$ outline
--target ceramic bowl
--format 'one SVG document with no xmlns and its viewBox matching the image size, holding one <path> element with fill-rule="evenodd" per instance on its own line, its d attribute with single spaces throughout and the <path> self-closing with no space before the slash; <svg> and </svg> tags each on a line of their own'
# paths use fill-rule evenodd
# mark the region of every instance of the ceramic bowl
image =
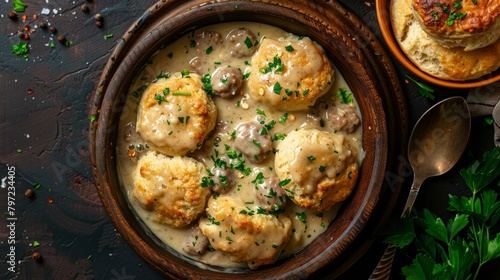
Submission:
<svg viewBox="0 0 500 280">
<path fill-rule="evenodd" d="M 488 75 L 486 75 L 478 79 L 467 81 L 455 81 L 440 79 L 426 73 L 416 66 L 406 55 L 400 47 L 394 35 L 391 23 L 390 14 L 390 6 L 391 0 L 376 0 L 376 13 L 378 22 L 382 36 L 389 50 L 396 59 L 401 64 L 414 75 L 423 80 L 439 86 L 461 89 L 468 89 L 488 85 L 495 82 L 500 81 L 500 69 Z"/>
<path fill-rule="evenodd" d="M 220 2 L 194 0 L 190 1 L 161 1 L 152 7 L 124 34 L 111 55 L 102 75 L 94 96 L 91 113 L 97 116 L 90 128 L 90 152 L 97 189 L 104 207 L 120 234 L 147 263 L 169 278 L 193 279 L 269 279 L 305 278 L 315 276 L 335 277 L 340 274 L 359 258 L 368 247 L 377 226 L 387 218 L 395 203 L 399 190 L 399 181 L 386 182 L 386 174 L 397 175 L 397 163 L 392 161 L 404 153 L 407 134 L 405 101 L 395 71 L 383 49 L 374 36 L 358 18 L 334 1 L 313 2 L 309 1 L 224 1 Z M 195 28 L 227 21 L 249 21 L 260 22 L 276 26 L 293 33 L 308 36 L 320 44 L 344 77 L 356 98 L 361 112 L 363 134 L 362 145 L 366 154 L 361 167 L 357 185 L 350 197 L 344 202 L 336 217 L 325 231 L 309 245 L 289 258 L 255 270 L 243 269 L 229 273 L 221 268 L 198 263 L 180 255 L 159 241 L 135 216 L 120 185 L 117 174 L 115 145 L 117 136 L 117 126 L 129 86 L 140 69 L 158 49 Z"/>
</svg>

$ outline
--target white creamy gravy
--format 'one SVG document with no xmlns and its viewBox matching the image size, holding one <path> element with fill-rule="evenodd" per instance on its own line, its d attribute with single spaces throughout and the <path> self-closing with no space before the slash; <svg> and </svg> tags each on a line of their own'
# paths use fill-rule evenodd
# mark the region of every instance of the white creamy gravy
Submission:
<svg viewBox="0 0 500 280">
<path fill-rule="evenodd" d="M 117 144 L 117 159 L 120 182 L 128 195 L 134 186 L 132 176 L 137 160 L 148 148 L 143 139 L 135 131 L 135 126 L 140 95 L 146 85 L 155 80 L 159 74 L 179 72 L 185 69 L 192 69 L 193 62 L 206 66 L 200 75 L 211 74 L 218 67 L 227 66 L 239 68 L 244 75 L 252 70 L 249 64 L 251 57 L 236 58 L 230 55 L 231 49 L 224 45 L 213 46 L 213 51 L 206 55 L 205 49 L 200 50 L 193 46 L 193 37 L 205 31 L 217 31 L 224 39 L 230 31 L 244 28 L 252 31 L 260 42 L 263 37 L 276 38 L 284 38 L 292 35 L 280 29 L 266 24 L 247 22 L 233 22 L 206 27 L 188 34 L 157 52 L 150 63 L 143 68 L 132 85 L 120 120 Z M 335 69 L 335 80 L 329 92 L 319 99 L 315 107 L 305 112 L 287 112 L 277 110 L 266 104 L 254 102 L 246 93 L 245 81 L 241 95 L 229 98 L 214 97 L 213 99 L 218 109 L 218 121 L 213 133 L 208 136 L 200 150 L 190 155 L 210 168 L 214 165 L 212 158 L 216 152 L 219 157 L 225 157 L 228 152 L 233 151 L 230 133 L 235 131 L 239 123 L 253 120 L 266 124 L 276 122 L 269 134 L 277 140 L 272 142 L 274 148 L 286 132 L 296 129 L 316 129 L 334 132 L 334 124 L 327 119 L 333 104 L 340 103 L 336 97 L 340 88 L 346 88 L 349 94 L 350 90 L 339 72 Z M 301 208 L 288 200 L 284 215 L 288 215 L 293 223 L 293 233 L 282 257 L 286 257 L 301 249 L 312 241 L 327 228 L 330 222 L 336 215 L 339 205 L 321 213 Z M 175 228 L 151 221 L 150 212 L 143 209 L 132 196 L 129 196 L 130 203 L 138 216 L 160 240 L 177 251 L 183 254 L 182 245 L 188 228 Z M 247 176 L 240 174 L 237 186 L 225 195 L 236 195 L 246 201 L 255 200 L 253 190 L 257 174 L 262 173 L 266 179 L 274 173 L 274 155 L 272 154 L 262 164 L 251 164 L 247 159 L 245 166 L 251 168 L 251 174 Z M 207 252 L 200 257 L 188 256 L 203 263 L 226 267 L 243 267 L 247 265 L 232 263 L 227 256 L 219 252 Z M 345 134 L 346 139 L 356 147 L 361 162 L 362 153 L 361 144 L 361 126 L 351 133 L 336 132 Z M 308 162 L 294 164 L 294 168 L 300 168 Z M 298 214 L 307 220 L 302 221 Z M 357 106 L 354 100 L 351 106 Z M 312 154 L 319 151 L 308 151 Z"/>
</svg>

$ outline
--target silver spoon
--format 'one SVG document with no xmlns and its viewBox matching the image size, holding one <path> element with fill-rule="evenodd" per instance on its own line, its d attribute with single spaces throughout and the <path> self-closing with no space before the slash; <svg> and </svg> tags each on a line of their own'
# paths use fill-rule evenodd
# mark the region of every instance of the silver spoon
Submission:
<svg viewBox="0 0 500 280">
<path fill-rule="evenodd" d="M 405 205 L 403 209 L 401 217 L 405 217 L 411 210 L 419 191 L 420 187 L 424 180 L 430 177 L 441 175 L 450 170 L 460 158 L 467 144 L 471 127 L 471 116 L 467 103 L 464 98 L 456 96 L 448 98 L 436 104 L 426 111 L 417 122 L 410 136 L 408 148 L 408 158 L 414 173 L 414 179 Z M 387 248 L 369 279 L 389 279 L 395 252 L 395 246 L 391 244 Z"/>
</svg>

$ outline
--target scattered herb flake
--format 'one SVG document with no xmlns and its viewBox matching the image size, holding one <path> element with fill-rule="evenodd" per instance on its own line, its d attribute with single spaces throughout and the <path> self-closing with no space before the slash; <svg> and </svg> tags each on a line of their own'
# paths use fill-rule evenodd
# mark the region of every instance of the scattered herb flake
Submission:
<svg viewBox="0 0 500 280">
<path fill-rule="evenodd" d="M 107 34 L 105 35 L 104 36 L 104 40 L 106 40 L 113 37 L 115 35 L 113 34 Z"/>
<path fill-rule="evenodd" d="M 296 212 L 296 215 L 297 219 L 303 223 L 306 223 L 307 222 L 306 213 L 304 212 Z"/>
<path fill-rule="evenodd" d="M 37 247 L 41 245 L 40 244 L 39 242 L 35 240 L 34 242 L 33 240 L 33 247 Z"/>
<path fill-rule="evenodd" d="M 162 102 L 166 102 L 167 101 L 164 96 L 159 94 L 155 94 L 155 98 L 158 102 L 158 103 L 160 106 Z"/>
<path fill-rule="evenodd" d="M 12 3 L 12 4 L 14 8 L 12 9 L 16 12 L 24 12 L 25 10 L 28 6 L 21 1 L 19 0 L 14 0 Z"/>
<path fill-rule="evenodd" d="M 171 95 L 184 96 L 191 96 L 191 93 L 190 92 L 186 92 L 176 91 L 171 93 L 173 94 Z"/>
<path fill-rule="evenodd" d="M 185 78 L 189 78 L 190 76 L 190 71 L 187 69 L 183 69 L 181 72 L 182 77 Z"/>
<path fill-rule="evenodd" d="M 291 182 L 291 179 L 287 179 L 283 180 L 279 182 L 279 186 L 281 187 L 285 186 Z"/>
<path fill-rule="evenodd" d="M 12 46 L 12 53 L 16 54 L 17 55 L 23 56 L 24 58 L 28 58 L 28 51 L 29 53 L 28 43 L 22 43 L 20 40 L 17 44 Z"/>
<path fill-rule="evenodd" d="M 206 54 L 208 55 L 209 54 L 213 51 L 213 47 L 211 46 L 209 46 L 206 50 Z"/>
<path fill-rule="evenodd" d="M 285 112 L 282 117 L 280 117 L 279 121 L 281 124 L 285 124 L 286 121 L 288 117 L 288 113 Z"/>
<path fill-rule="evenodd" d="M 266 116 L 265 112 L 264 111 L 264 110 L 258 108 L 257 107 L 256 112 L 258 115 Z"/>
<path fill-rule="evenodd" d="M 273 92 L 277 94 L 280 94 L 282 88 L 279 82 L 276 82 L 273 87 Z"/>
<path fill-rule="evenodd" d="M 249 39 L 248 35 L 244 41 L 245 44 L 249 49 L 253 47 L 253 44 L 250 38 Z"/>
</svg>

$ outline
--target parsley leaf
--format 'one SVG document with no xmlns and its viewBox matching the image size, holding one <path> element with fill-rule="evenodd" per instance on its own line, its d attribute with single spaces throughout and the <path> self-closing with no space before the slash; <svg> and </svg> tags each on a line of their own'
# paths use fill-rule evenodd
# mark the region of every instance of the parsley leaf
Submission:
<svg viewBox="0 0 500 280">
<path fill-rule="evenodd" d="M 19 0 L 14 0 L 12 3 L 12 4 L 14 8 L 12 9 L 16 12 L 24 12 L 25 10 L 28 6 L 21 1 Z"/>
<path fill-rule="evenodd" d="M 418 90 L 419 94 L 425 97 L 431 99 L 429 100 L 434 100 L 435 98 L 434 94 L 433 96 L 434 91 L 431 87 L 426 84 L 419 82 L 414 79 L 408 75 L 405 75 L 406 77 L 407 78 L 413 82 L 418 86 Z"/>
<path fill-rule="evenodd" d="M 468 168 L 461 169 L 460 173 L 472 193 L 468 196 L 461 196 L 449 195 L 449 204 L 448 211 L 455 215 L 445 221 L 429 210 L 425 209 L 421 211 L 414 209 L 410 215 L 403 219 L 390 220 L 381 234 L 386 235 L 385 241 L 395 245 L 400 248 L 413 245 L 417 252 L 412 264 L 402 268 L 402 274 L 408 279 L 477 279 L 481 269 L 487 262 L 500 258 L 500 233 L 494 230 L 500 225 L 500 201 L 498 190 L 492 188 L 500 186 L 496 181 L 500 176 L 500 147 L 496 147 L 484 154 L 482 160 L 473 162 Z"/>
<path fill-rule="evenodd" d="M 340 89 L 339 87 L 339 91 L 336 96 L 340 99 L 342 104 L 347 104 L 352 103 L 353 99 L 352 95 L 351 93 L 347 93 L 347 89 L 345 87 L 341 87 Z"/>
<path fill-rule="evenodd" d="M 28 47 L 28 43 L 22 43 L 20 40 L 17 44 L 12 46 L 12 53 L 23 56 L 25 58 L 29 57 L 28 56 L 29 49 Z"/>
</svg>

